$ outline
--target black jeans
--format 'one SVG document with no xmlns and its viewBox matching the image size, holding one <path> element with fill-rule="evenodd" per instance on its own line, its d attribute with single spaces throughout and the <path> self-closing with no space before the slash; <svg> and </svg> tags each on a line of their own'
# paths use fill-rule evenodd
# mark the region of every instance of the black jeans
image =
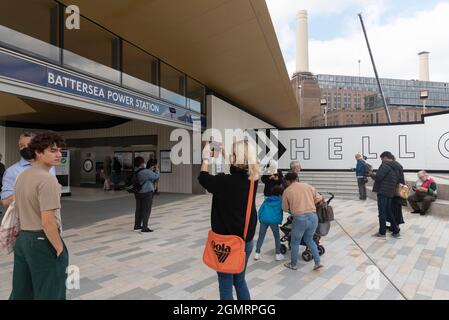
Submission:
<svg viewBox="0 0 449 320">
<path fill-rule="evenodd" d="M 136 204 L 135 217 L 135 221 L 134 228 L 141 227 L 144 229 L 148 228 L 148 222 L 150 217 L 152 205 L 153 196 L 153 192 L 150 192 L 146 193 L 139 193 L 135 194 Z"/>
<path fill-rule="evenodd" d="M 362 200 L 366 200 L 367 196 L 367 192 L 366 188 L 367 178 L 357 178 L 358 185 L 359 191 L 359 199 Z"/>
<path fill-rule="evenodd" d="M 395 234 L 399 233 L 399 228 L 397 224 L 396 220 L 393 214 L 392 207 L 392 200 L 394 200 L 378 193 L 377 198 L 378 202 L 379 220 L 379 233 L 383 235 L 387 234 L 386 233 L 386 223 L 387 217 L 390 222 L 392 232 Z"/>
</svg>

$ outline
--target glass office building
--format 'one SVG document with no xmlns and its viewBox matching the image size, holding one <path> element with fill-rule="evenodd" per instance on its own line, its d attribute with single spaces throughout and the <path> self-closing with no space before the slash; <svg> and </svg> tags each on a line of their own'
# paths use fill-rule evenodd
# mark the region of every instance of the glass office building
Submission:
<svg viewBox="0 0 449 320">
<path fill-rule="evenodd" d="M 429 97 L 426 102 L 426 106 L 440 108 L 449 108 L 449 83 L 441 82 L 411 80 L 389 79 L 380 79 L 388 105 L 391 106 L 416 107 L 422 107 L 422 100 L 420 100 L 420 92 L 427 89 Z M 376 98 L 378 90 L 376 78 L 321 74 L 316 76 L 321 90 L 324 91 L 327 89 L 337 90 L 372 91 L 374 95 L 369 95 L 365 97 L 365 108 L 368 109 L 382 106 L 382 101 L 379 94 Z"/>
</svg>

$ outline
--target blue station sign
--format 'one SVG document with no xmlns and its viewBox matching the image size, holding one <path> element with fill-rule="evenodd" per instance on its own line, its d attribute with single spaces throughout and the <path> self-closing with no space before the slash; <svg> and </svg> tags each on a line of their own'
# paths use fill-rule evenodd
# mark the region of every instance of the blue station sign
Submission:
<svg viewBox="0 0 449 320">
<path fill-rule="evenodd" d="M 134 111 L 169 120 L 192 125 L 194 120 L 201 120 L 202 126 L 205 127 L 205 117 L 192 112 L 186 109 L 165 103 L 156 99 L 136 93 L 131 93 L 118 87 L 101 82 L 85 76 L 81 76 L 42 64 L 17 56 L 0 51 L 0 76 L 28 83 L 61 92 L 120 107 L 127 110 Z"/>
</svg>

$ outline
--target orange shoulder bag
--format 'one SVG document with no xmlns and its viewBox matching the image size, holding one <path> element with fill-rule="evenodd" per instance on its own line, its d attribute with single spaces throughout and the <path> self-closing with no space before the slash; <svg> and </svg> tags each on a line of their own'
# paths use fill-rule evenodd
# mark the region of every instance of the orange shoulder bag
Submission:
<svg viewBox="0 0 449 320">
<path fill-rule="evenodd" d="M 230 274 L 236 274 L 240 273 L 244 270 L 246 261 L 245 242 L 247 235 L 252 207 L 252 202 L 254 191 L 254 181 L 251 179 L 248 198 L 244 231 L 243 240 L 241 237 L 234 235 L 225 235 L 217 234 L 210 229 L 203 256 L 203 262 L 208 266 L 218 272 Z"/>
</svg>

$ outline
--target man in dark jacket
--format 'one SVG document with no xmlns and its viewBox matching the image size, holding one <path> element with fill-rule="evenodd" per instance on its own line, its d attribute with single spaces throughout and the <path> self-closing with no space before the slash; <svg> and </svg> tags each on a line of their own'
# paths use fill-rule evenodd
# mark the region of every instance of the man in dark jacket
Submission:
<svg viewBox="0 0 449 320">
<path fill-rule="evenodd" d="M 367 198 L 366 184 L 368 181 L 366 171 L 366 164 L 361 155 L 359 153 L 354 156 L 357 162 L 357 163 L 355 171 L 356 171 L 356 176 L 358 184 L 359 192 L 359 199 L 362 200 L 366 200 Z"/>
<path fill-rule="evenodd" d="M 386 221 L 389 220 L 391 224 L 392 236 L 398 239 L 400 235 L 398 226 L 392 211 L 392 201 L 396 194 L 397 187 L 399 182 L 399 173 L 401 172 L 402 168 L 398 162 L 394 161 L 394 157 L 391 152 L 385 151 L 380 156 L 382 163 L 377 172 L 370 175 L 374 180 L 373 192 L 377 192 L 379 219 L 379 232 L 373 236 L 385 239 L 386 237 Z"/>
</svg>

